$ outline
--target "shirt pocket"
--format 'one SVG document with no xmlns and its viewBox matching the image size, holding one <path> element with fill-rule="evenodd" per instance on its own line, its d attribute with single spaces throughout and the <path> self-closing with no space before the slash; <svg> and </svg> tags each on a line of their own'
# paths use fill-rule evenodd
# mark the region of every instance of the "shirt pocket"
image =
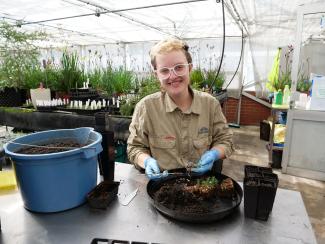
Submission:
<svg viewBox="0 0 325 244">
<path fill-rule="evenodd" d="M 164 138 L 159 137 L 155 137 L 153 138 L 149 138 L 149 142 L 150 146 L 151 154 L 158 162 L 160 167 L 164 169 L 175 168 L 177 167 L 176 160 L 177 155 L 176 150 L 176 141 L 174 140 L 168 140 Z"/>
<path fill-rule="evenodd" d="M 209 149 L 211 144 L 212 138 L 211 136 L 207 136 L 205 137 L 193 139 L 193 147 L 194 157 L 190 159 L 195 162 L 199 160 L 203 153 Z"/>
</svg>

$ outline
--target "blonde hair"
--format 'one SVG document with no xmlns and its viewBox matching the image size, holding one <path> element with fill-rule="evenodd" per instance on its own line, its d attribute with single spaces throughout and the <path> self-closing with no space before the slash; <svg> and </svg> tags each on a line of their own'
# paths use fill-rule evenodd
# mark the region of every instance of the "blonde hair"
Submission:
<svg viewBox="0 0 325 244">
<path fill-rule="evenodd" d="M 192 58 L 189 52 L 188 51 L 189 48 L 187 44 L 183 41 L 179 39 L 174 38 L 170 38 L 161 41 L 156 44 L 151 48 L 150 53 L 151 63 L 154 69 L 156 69 L 156 56 L 159 54 L 165 54 L 170 52 L 173 51 L 181 50 L 184 54 L 186 58 L 188 63 L 192 63 Z"/>
</svg>

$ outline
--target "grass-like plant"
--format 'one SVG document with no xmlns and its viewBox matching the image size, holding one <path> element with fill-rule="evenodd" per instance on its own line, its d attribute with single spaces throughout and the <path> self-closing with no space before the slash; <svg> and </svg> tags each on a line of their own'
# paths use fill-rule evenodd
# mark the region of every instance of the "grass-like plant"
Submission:
<svg viewBox="0 0 325 244">
<path fill-rule="evenodd" d="M 82 71 L 80 67 L 79 58 L 77 53 L 76 52 L 72 53 L 70 53 L 66 50 L 65 50 L 62 55 L 61 61 L 62 69 L 62 80 L 59 89 L 62 91 L 66 91 L 67 93 L 70 89 L 75 88 L 82 87 L 83 83 L 82 76 Z"/>
</svg>

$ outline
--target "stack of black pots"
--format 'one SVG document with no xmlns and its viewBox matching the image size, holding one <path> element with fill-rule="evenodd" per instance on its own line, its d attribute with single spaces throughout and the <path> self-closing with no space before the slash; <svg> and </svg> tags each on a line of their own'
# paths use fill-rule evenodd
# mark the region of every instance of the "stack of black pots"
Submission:
<svg viewBox="0 0 325 244">
<path fill-rule="evenodd" d="M 277 175 L 273 173 L 271 168 L 245 165 L 244 192 L 244 207 L 245 217 L 257 219 L 266 221 L 268 218 L 273 206 L 274 201 L 279 180 Z"/>
</svg>

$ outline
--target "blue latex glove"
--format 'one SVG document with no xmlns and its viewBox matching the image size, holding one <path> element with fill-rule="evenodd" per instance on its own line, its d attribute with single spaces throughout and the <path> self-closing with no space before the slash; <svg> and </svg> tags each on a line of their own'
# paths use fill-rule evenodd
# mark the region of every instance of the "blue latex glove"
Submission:
<svg viewBox="0 0 325 244">
<path fill-rule="evenodd" d="M 212 169 L 213 165 L 213 164 L 216 160 L 220 159 L 220 155 L 221 156 L 219 151 L 215 149 L 211 149 L 211 150 L 206 151 L 201 157 L 196 168 L 193 168 L 192 171 L 201 174 L 203 174 Z"/>
<path fill-rule="evenodd" d="M 157 180 L 163 177 L 169 176 L 168 175 L 168 171 L 166 170 L 162 173 L 161 173 L 158 165 L 157 160 L 151 157 L 147 157 L 144 162 L 145 168 L 145 172 L 148 178 L 152 180 Z"/>
</svg>

